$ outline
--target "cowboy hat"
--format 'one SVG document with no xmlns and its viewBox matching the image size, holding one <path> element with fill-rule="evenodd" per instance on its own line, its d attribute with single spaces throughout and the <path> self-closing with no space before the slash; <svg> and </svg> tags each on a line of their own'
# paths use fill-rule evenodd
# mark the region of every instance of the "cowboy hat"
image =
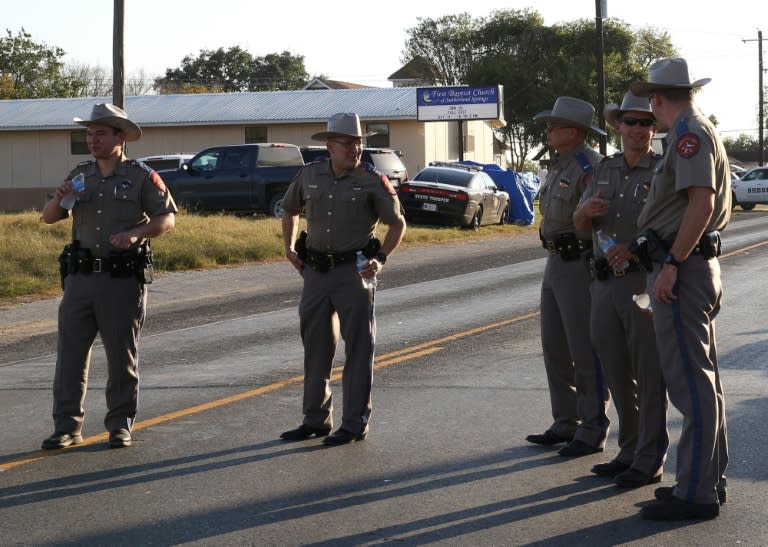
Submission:
<svg viewBox="0 0 768 547">
<path fill-rule="evenodd" d="M 327 123 L 327 131 L 317 133 L 311 136 L 312 140 L 324 141 L 333 137 L 350 137 L 361 138 L 370 136 L 376 134 L 376 132 L 370 132 L 363 134 L 361 128 L 360 120 L 357 114 L 351 113 L 338 113 L 331 116 Z"/>
<path fill-rule="evenodd" d="M 533 117 L 533 121 L 548 123 L 554 122 L 559 123 L 571 124 L 587 130 L 591 130 L 601 135 L 606 135 L 606 132 L 591 124 L 595 111 L 594 107 L 586 101 L 572 97 L 563 96 L 557 98 L 552 110 L 543 111 L 537 114 Z"/>
<path fill-rule="evenodd" d="M 604 111 L 604 116 L 607 122 L 613 125 L 627 112 L 643 112 L 653 114 L 647 98 L 639 97 L 635 95 L 630 91 L 625 94 L 621 106 L 612 103 L 605 106 Z"/>
<path fill-rule="evenodd" d="M 653 91 L 659 89 L 689 89 L 703 86 L 710 82 L 712 78 L 704 78 L 691 82 L 686 61 L 682 58 L 666 58 L 658 61 L 649 67 L 649 77 L 648 81 L 638 81 L 631 84 L 630 87 L 631 92 L 638 96 L 646 97 Z"/>
<path fill-rule="evenodd" d="M 92 124 L 101 124 L 116 128 L 126 134 L 126 141 L 136 141 L 141 137 L 142 131 L 138 125 L 128 119 L 126 112 L 122 109 L 114 105 L 106 103 L 101 103 L 93 106 L 90 119 L 73 118 L 73 121 L 79 125 L 88 126 Z"/>
</svg>

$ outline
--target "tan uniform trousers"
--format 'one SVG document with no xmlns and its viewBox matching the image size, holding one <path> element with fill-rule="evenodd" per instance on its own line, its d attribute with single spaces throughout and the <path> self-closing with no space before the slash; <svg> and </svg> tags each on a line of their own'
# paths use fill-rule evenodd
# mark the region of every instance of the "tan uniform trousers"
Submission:
<svg viewBox="0 0 768 547">
<path fill-rule="evenodd" d="M 651 476 L 657 475 L 665 462 L 669 439 L 666 425 L 667 411 L 667 396 L 659 363 L 652 317 L 638 308 L 632 299 L 632 295 L 644 293 L 646 284 L 646 273 L 638 269 L 621 276 L 610 275 L 607 279 L 593 281 L 591 287 L 591 312 L 590 329 L 593 346 L 598 353 L 619 420 L 619 452 L 615 459 Z"/>
<path fill-rule="evenodd" d="M 541 338 L 554 422 L 550 429 L 560 436 L 570 437 L 595 447 L 603 447 L 608 433 L 609 420 L 606 415 L 608 394 L 599 360 L 591 345 L 589 332 L 590 300 L 589 290 L 591 279 L 583 254 L 578 260 L 566 261 L 558 255 L 550 255 L 547 261 L 541 291 Z"/>
<path fill-rule="evenodd" d="M 54 397 L 53 416 L 56 431 L 77 434 L 81 433 L 84 416 L 83 406 L 87 390 L 89 368 L 92 348 L 96 335 L 100 334 L 107 358 L 107 381 L 105 389 L 107 412 L 103 422 L 108 432 L 118 429 L 131 430 L 137 412 L 139 388 L 138 359 L 138 347 L 140 331 L 144 321 L 146 308 L 146 289 L 135 277 L 113 278 L 109 273 L 72 274 L 66 277 L 64 294 L 58 311 L 58 351 L 53 392 Z"/>
<path fill-rule="evenodd" d="M 653 316 L 661 367 L 670 401 L 683 415 L 682 431 L 678 445 L 675 496 L 686 501 L 697 503 L 717 503 L 716 485 L 724 475 L 728 462 L 728 454 L 724 396 L 718 367 L 714 320 L 720 309 L 722 294 L 719 261 L 715 258 L 707 260 L 700 255 L 691 255 L 678 269 L 676 292 L 678 298 L 669 305 L 653 300 Z M 648 287 L 652 286 L 662 267 L 656 264 L 648 280 Z"/>
<path fill-rule="evenodd" d="M 317 272 L 306 266 L 303 271 L 304 284 L 299 310 L 301 335 L 304 347 L 304 393 L 303 400 L 304 424 L 313 427 L 332 427 L 332 393 L 330 385 L 331 370 L 340 335 L 344 341 L 346 354 L 342 377 L 343 397 L 342 428 L 356 434 L 366 431 L 372 408 L 371 397 L 376 328 L 374 309 L 375 289 L 365 289 L 354 264 L 344 264 L 327 272 Z"/>
</svg>

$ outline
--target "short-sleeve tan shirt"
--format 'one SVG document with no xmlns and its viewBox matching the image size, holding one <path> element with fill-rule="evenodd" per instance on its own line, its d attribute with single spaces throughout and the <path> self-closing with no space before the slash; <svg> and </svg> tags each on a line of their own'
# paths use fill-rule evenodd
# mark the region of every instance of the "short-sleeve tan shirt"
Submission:
<svg viewBox="0 0 768 547">
<path fill-rule="evenodd" d="M 657 166 L 648 199 L 638 219 L 640 232 L 650 227 L 663 239 L 672 241 L 679 230 L 683 215 L 688 203 L 687 189 L 691 187 L 702 187 L 714 189 L 715 195 L 715 207 L 705 231 L 723 230 L 729 221 L 731 210 L 731 194 L 730 171 L 726 151 L 712 124 L 696 109 L 692 107 L 683 112 L 666 137 L 667 147 L 664 158 Z"/>
<path fill-rule="evenodd" d="M 79 240 L 81 248 L 88 248 L 95 257 L 108 257 L 111 251 L 118 251 L 108 241 L 109 236 L 149 222 L 151 217 L 178 212 L 177 208 L 160 175 L 141 163 L 124 157 L 112 174 L 103 178 L 95 162 L 91 161 L 81 164 L 69 174 L 69 179 L 81 172 L 85 175 L 85 189 L 79 195 L 76 203 L 72 210 L 73 220 L 72 234 L 73 240 Z"/>
<path fill-rule="evenodd" d="M 540 209 L 542 216 L 540 231 L 543 239 L 552 239 L 557 235 L 576 232 L 572 216 L 593 173 L 593 169 L 603 156 L 583 143 L 566 153 L 556 157 L 552 162 L 546 180 L 540 189 L 539 196 Z"/>
<path fill-rule="evenodd" d="M 298 214 L 304 209 L 307 222 L 307 248 L 324 253 L 341 253 L 362 249 L 374 235 L 378 221 L 389 226 L 401 218 L 401 208 L 395 190 L 384 175 L 364 163 L 343 177 L 336 179 L 331 168 L 331 161 L 324 160 L 308 164 L 298 174 L 288 189 L 283 201 L 283 209 L 290 214 Z"/>
<path fill-rule="evenodd" d="M 632 168 L 628 166 L 623 153 L 618 153 L 604 159 L 599 163 L 591 180 L 582 196 L 582 202 L 595 195 L 599 191 L 602 198 L 610 201 L 607 214 L 591 219 L 594 232 L 601 229 L 619 243 L 629 242 L 637 233 L 637 219 L 644 205 L 649 192 L 656 165 L 662 157 L 654 152 L 649 152 L 640 158 Z M 598 256 L 602 256 L 601 252 L 597 250 Z"/>
</svg>

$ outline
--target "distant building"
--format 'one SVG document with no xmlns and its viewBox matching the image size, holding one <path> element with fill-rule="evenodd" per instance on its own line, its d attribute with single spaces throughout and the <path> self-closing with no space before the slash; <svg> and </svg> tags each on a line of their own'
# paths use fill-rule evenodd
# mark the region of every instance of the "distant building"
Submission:
<svg viewBox="0 0 768 547">
<path fill-rule="evenodd" d="M 417 122 L 416 87 L 399 87 L 397 81 L 394 88 L 371 88 L 363 86 L 334 87 L 344 82 L 314 79 L 305 90 L 243 93 L 132 96 L 125 98 L 125 108 L 131 118 L 142 127 L 143 137 L 137 142 L 128 143 L 128 156 L 135 157 L 174 153 L 194 153 L 213 145 L 265 142 L 282 142 L 300 145 L 318 144 L 310 139 L 311 135 L 325 129 L 328 117 L 337 112 L 357 112 L 366 130 L 378 133 L 367 139 L 368 146 L 387 147 L 401 150 L 409 173 L 414 174 L 433 161 L 453 161 L 459 159 L 458 122 Z M 75 117 L 88 118 L 94 103 L 111 102 L 110 97 L 89 98 L 0 100 L 0 210 L 10 211 L 42 207 L 46 198 L 79 162 L 91 159 L 85 141 L 85 129 L 71 121 Z M 492 121 L 463 121 L 463 158 L 481 163 L 495 163 L 507 167 L 493 134 Z"/>
</svg>

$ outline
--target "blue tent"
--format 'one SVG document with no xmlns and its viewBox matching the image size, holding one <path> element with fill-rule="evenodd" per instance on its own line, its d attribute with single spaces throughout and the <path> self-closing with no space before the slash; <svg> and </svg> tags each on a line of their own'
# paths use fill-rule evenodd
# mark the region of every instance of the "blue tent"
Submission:
<svg viewBox="0 0 768 547">
<path fill-rule="evenodd" d="M 541 181 L 539 177 L 532 173 L 520 173 L 509 170 L 505 170 L 495 164 L 482 164 L 468 160 L 464 160 L 459 163 L 481 167 L 494 181 L 497 185 L 506 191 L 510 196 L 510 208 L 509 223 L 523 226 L 532 225 L 535 219 L 534 200 L 538 192 Z"/>
</svg>

